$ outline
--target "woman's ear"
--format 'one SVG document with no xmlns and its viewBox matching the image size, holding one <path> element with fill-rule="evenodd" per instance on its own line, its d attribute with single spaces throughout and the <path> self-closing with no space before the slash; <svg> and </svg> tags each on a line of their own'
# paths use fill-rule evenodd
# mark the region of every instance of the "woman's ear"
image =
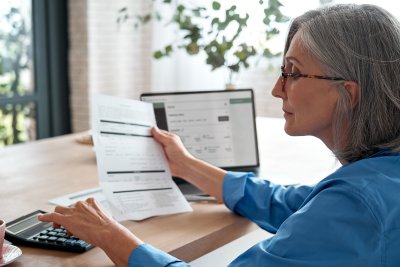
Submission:
<svg viewBox="0 0 400 267">
<path fill-rule="evenodd" d="M 351 105 L 353 107 L 358 103 L 360 96 L 360 89 L 358 83 L 355 81 L 345 81 L 344 83 L 344 87 L 350 97 Z"/>
</svg>

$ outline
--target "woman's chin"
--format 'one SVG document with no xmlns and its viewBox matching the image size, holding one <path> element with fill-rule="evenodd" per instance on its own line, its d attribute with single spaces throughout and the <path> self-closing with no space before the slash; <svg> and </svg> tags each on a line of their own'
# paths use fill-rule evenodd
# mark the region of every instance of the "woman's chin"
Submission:
<svg viewBox="0 0 400 267">
<path fill-rule="evenodd" d="M 303 132 L 299 131 L 300 130 L 295 128 L 297 127 L 293 127 L 295 126 L 291 124 L 286 121 L 284 128 L 285 133 L 291 136 L 303 136 L 304 134 Z"/>
<path fill-rule="evenodd" d="M 284 130 L 286 133 L 287 134 L 291 136 L 295 136 L 294 132 L 293 131 L 289 126 L 288 128 L 285 124 Z"/>
</svg>

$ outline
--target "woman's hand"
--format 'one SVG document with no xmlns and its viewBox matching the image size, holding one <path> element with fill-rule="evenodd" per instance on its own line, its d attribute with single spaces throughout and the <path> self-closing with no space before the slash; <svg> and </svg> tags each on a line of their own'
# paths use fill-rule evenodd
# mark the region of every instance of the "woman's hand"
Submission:
<svg viewBox="0 0 400 267">
<path fill-rule="evenodd" d="M 179 137 L 175 134 L 153 127 L 151 131 L 154 137 L 163 147 L 173 176 L 176 176 L 182 178 L 200 188 L 203 192 L 215 197 L 217 201 L 222 202 L 222 187 L 223 179 L 226 173 L 226 171 L 201 160 L 195 158 L 187 151 Z"/>
<path fill-rule="evenodd" d="M 151 130 L 153 136 L 163 147 L 173 176 L 181 177 L 185 179 L 190 171 L 190 166 L 189 162 L 196 159 L 186 150 L 179 136 L 173 133 L 166 131 L 160 129 L 154 126 Z"/>
<path fill-rule="evenodd" d="M 109 216 L 100 206 L 94 198 L 90 198 L 85 201 L 80 201 L 71 207 L 67 207 L 57 206 L 54 212 L 37 216 L 40 221 L 53 222 L 55 227 L 62 226 L 71 234 L 93 245 L 102 248 L 117 266 L 126 266 L 130 254 L 142 241 L 127 229 Z"/>
</svg>

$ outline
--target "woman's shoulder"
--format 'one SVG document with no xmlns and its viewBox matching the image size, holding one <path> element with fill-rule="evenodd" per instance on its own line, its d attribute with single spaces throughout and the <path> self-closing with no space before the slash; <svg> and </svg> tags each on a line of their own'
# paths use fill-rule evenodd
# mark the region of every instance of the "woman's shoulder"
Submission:
<svg viewBox="0 0 400 267">
<path fill-rule="evenodd" d="M 396 153 L 380 152 L 366 158 L 347 164 L 343 166 L 323 180 L 321 181 L 341 180 L 347 184 L 352 184 L 358 187 L 363 187 L 370 184 L 383 184 L 388 183 L 400 184 L 400 153 Z"/>
<path fill-rule="evenodd" d="M 327 191 L 334 191 L 339 192 L 342 197 L 351 199 L 355 202 L 359 202 L 360 206 L 366 207 L 369 211 L 380 223 L 384 228 L 396 226 L 400 227 L 400 198 L 398 197 L 400 190 L 400 155 L 392 155 L 388 156 L 372 157 L 343 166 L 339 169 L 316 185 L 314 189 L 314 197 L 322 194 Z M 391 215 L 398 214 L 393 218 Z"/>
</svg>

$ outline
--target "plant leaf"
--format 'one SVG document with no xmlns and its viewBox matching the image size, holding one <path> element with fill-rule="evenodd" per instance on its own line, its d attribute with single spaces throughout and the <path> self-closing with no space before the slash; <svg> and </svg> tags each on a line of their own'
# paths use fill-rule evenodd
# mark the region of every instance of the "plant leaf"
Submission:
<svg viewBox="0 0 400 267">
<path fill-rule="evenodd" d="M 212 8 L 215 10 L 220 10 L 221 6 L 222 5 L 218 2 L 217 1 L 213 1 L 212 4 Z"/>
<path fill-rule="evenodd" d="M 163 57 L 163 53 L 159 50 L 157 52 L 156 50 L 153 54 L 153 56 L 155 59 L 159 59 Z"/>
</svg>

